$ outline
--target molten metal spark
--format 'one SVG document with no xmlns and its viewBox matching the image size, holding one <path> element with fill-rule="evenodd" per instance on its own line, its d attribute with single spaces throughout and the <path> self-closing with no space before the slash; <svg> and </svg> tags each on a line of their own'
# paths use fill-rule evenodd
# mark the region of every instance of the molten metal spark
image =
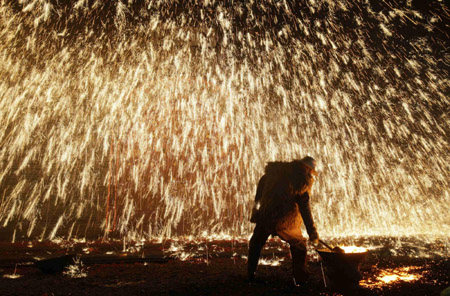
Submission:
<svg viewBox="0 0 450 296">
<path fill-rule="evenodd" d="M 16 273 L 17 269 L 17 263 L 14 270 L 14 273 L 12 274 L 5 274 L 4 273 L 3 278 L 16 279 L 21 277 L 24 276 Z"/>
<path fill-rule="evenodd" d="M 5 274 L 4 273 L 3 278 L 16 279 L 21 277 L 24 276 L 19 274 L 13 273 L 15 274 Z"/>
<path fill-rule="evenodd" d="M 278 1 L 236 1 L 226 5 L 219 1 L 73 1 L 1 1 L 0 13 L 0 227 L 5 228 L 12 239 L 95 238 L 100 234 L 134 240 L 223 233 L 231 237 L 247 237 L 251 229 L 249 218 L 256 183 L 267 161 L 300 158 L 308 154 L 318 158 L 323 167 L 312 196 L 313 213 L 321 235 L 397 235 L 433 237 L 449 237 L 450 181 L 448 73 L 449 58 L 446 42 L 439 38 L 440 26 L 447 21 L 444 2 L 433 3 L 433 19 L 409 6 L 378 9 L 368 1 Z"/>
<path fill-rule="evenodd" d="M 88 274 L 87 273 L 83 264 L 80 257 L 74 259 L 74 264 L 72 264 L 66 267 L 67 268 L 63 271 L 63 275 L 64 275 L 71 278 L 82 278 L 87 277 Z"/>
<path fill-rule="evenodd" d="M 275 256 L 272 258 L 260 258 L 259 262 L 258 263 L 259 265 L 274 266 L 279 266 L 282 264 L 280 263 L 284 261 L 284 258 L 279 258 Z"/>
</svg>

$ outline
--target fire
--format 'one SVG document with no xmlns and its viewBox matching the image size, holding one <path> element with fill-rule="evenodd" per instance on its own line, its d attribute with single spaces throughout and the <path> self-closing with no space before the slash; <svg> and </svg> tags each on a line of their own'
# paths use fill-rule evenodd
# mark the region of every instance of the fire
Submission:
<svg viewBox="0 0 450 296">
<path fill-rule="evenodd" d="M 380 281 L 387 284 L 397 281 L 404 281 L 409 282 L 418 280 L 422 276 L 410 272 L 414 272 L 412 271 L 419 269 L 416 267 L 401 267 L 403 268 L 399 268 L 390 270 L 382 270 L 380 274 L 377 278 Z"/>
<path fill-rule="evenodd" d="M 410 266 L 405 267 L 401 267 L 393 269 L 384 269 L 380 271 L 378 275 L 373 279 L 368 279 L 360 282 L 360 285 L 366 287 L 370 288 L 374 288 L 399 282 L 413 282 L 418 280 L 422 278 L 423 274 L 419 272 L 420 267 Z"/>
<path fill-rule="evenodd" d="M 343 249 L 345 252 L 346 253 L 363 253 L 367 251 L 367 249 L 363 247 L 353 246 L 343 246 L 339 248 Z"/>
</svg>

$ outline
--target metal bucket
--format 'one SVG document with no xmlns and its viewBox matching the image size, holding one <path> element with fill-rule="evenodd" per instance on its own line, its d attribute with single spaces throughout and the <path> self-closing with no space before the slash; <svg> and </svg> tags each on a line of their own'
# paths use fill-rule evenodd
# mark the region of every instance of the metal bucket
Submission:
<svg viewBox="0 0 450 296">
<path fill-rule="evenodd" d="M 368 251 L 356 253 L 345 253 L 333 252 L 327 249 L 319 249 L 317 251 L 324 262 L 325 272 L 329 285 L 338 288 L 351 288 L 359 285 L 359 281 L 361 280 L 360 267 L 365 258 Z"/>
</svg>

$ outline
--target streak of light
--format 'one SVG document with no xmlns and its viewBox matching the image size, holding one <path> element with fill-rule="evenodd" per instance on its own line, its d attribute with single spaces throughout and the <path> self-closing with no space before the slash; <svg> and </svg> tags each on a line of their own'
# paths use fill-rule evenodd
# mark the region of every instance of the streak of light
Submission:
<svg viewBox="0 0 450 296">
<path fill-rule="evenodd" d="M 248 237 L 252 226 L 248 221 L 257 182 L 267 161 L 295 159 L 312 154 L 321 164 L 322 170 L 313 189 L 312 209 L 320 234 L 330 236 L 386 235 L 448 237 L 450 226 L 446 213 L 450 212 L 450 177 L 448 71 L 449 55 L 435 50 L 447 46 L 432 33 L 408 38 L 401 34 L 401 25 L 407 23 L 420 31 L 429 32 L 448 19 L 430 19 L 407 6 L 377 13 L 369 3 L 321 0 L 305 2 L 306 11 L 295 9 L 297 1 L 262 1 L 225 5 L 216 0 L 194 5 L 187 0 L 183 9 L 174 9 L 178 2 L 146 1 L 139 12 L 131 14 L 133 1 L 116 1 L 109 18 L 95 15 L 107 7 L 103 1 L 77 1 L 64 8 L 48 1 L 22 0 L 14 9 L 8 0 L 0 3 L 0 212 L 0 227 L 11 229 L 11 239 L 35 238 L 45 240 L 97 237 L 100 232 L 105 238 L 118 237 L 131 241 L 172 238 L 182 236 L 235 239 Z M 267 12 L 281 16 L 276 24 L 266 18 Z M 350 17 L 348 23 L 339 18 L 339 13 Z M 330 17 L 315 18 L 317 11 Z M 446 7 L 436 3 L 438 12 Z"/>
</svg>

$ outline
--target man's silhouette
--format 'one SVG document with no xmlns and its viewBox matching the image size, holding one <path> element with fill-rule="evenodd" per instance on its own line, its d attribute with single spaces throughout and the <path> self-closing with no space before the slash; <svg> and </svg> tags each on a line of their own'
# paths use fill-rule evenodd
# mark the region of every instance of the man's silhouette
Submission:
<svg viewBox="0 0 450 296">
<path fill-rule="evenodd" d="M 318 234 L 311 213 L 309 200 L 311 188 L 314 180 L 312 175 L 318 175 L 315 169 L 316 163 L 312 157 L 308 156 L 302 159 L 289 162 L 269 162 L 265 169 L 265 173 L 259 181 L 255 198 L 255 205 L 250 222 L 257 223 L 250 241 L 248 261 L 248 277 L 250 281 L 254 280 L 256 269 L 261 251 L 269 235 L 277 235 L 284 240 L 289 243 L 293 262 L 293 275 L 297 283 L 307 282 L 309 276 L 306 263 L 306 240 L 302 235 L 301 226 L 304 222 L 311 242 L 317 246 L 318 240 Z"/>
</svg>

